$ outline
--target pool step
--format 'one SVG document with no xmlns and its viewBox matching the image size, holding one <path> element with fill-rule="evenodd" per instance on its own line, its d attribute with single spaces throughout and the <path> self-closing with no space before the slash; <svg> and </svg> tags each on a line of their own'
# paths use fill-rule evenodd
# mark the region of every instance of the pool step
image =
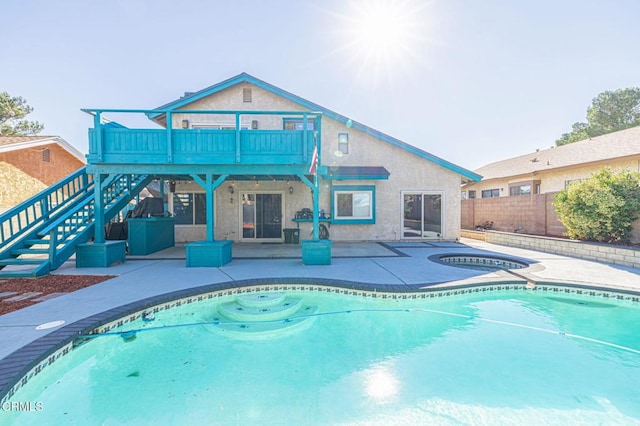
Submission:
<svg viewBox="0 0 640 426">
<path fill-rule="evenodd" d="M 302 298 L 284 298 L 280 303 L 272 305 L 265 306 L 249 307 L 241 305 L 237 300 L 232 302 L 225 303 L 218 306 L 218 310 L 219 314 L 229 319 L 236 321 L 248 321 L 252 322 L 261 321 L 265 321 L 282 320 L 296 313 L 302 306 Z"/>
<path fill-rule="evenodd" d="M 212 328 L 217 333 L 239 339 L 266 339 L 276 337 L 280 337 L 288 335 L 292 332 L 296 332 L 304 329 L 312 325 L 316 317 L 311 315 L 315 314 L 318 310 L 318 306 L 305 306 L 300 310 L 296 316 L 276 321 L 258 322 L 226 322 L 222 321 Z"/>
<path fill-rule="evenodd" d="M 295 330 L 311 324 L 315 318 L 312 314 L 318 312 L 318 307 L 304 305 L 302 297 L 289 297 L 284 293 L 257 293 L 237 296 L 234 301 L 220 304 L 217 309 L 219 315 L 212 320 L 218 323 L 213 327 L 216 332 L 220 332 L 233 337 L 243 336 L 247 338 L 264 337 L 269 337 L 285 330 Z"/>
<path fill-rule="evenodd" d="M 248 307 L 264 307 L 277 305 L 283 302 L 286 297 L 286 293 L 282 292 L 277 293 L 260 293 L 248 294 L 237 296 L 236 300 L 241 306 Z"/>
</svg>

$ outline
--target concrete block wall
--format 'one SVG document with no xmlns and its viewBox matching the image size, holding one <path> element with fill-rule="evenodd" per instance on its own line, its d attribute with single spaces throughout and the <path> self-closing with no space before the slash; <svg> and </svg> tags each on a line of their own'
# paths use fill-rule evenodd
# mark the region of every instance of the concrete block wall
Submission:
<svg viewBox="0 0 640 426">
<path fill-rule="evenodd" d="M 466 229 L 473 229 L 486 222 L 494 222 L 493 229 L 508 232 L 512 232 L 517 229 L 522 233 L 541 235 L 550 234 L 549 229 L 557 233 L 551 234 L 561 236 L 565 228 L 557 229 L 558 221 L 553 208 L 553 194 L 538 194 L 540 195 L 486 198 L 465 200 L 462 201 L 462 217 L 461 228 Z M 552 227 L 548 229 L 548 223 L 553 223 Z"/>
<path fill-rule="evenodd" d="M 504 232 L 514 232 L 517 228 L 519 233 L 536 235 L 557 236 L 563 236 L 566 231 L 566 227 L 559 220 L 554 208 L 555 192 L 535 195 L 472 199 L 462 200 L 461 205 L 461 229 L 474 230 L 477 226 L 489 221 L 494 222 L 493 229 Z M 633 225 L 631 240 L 632 244 L 640 242 L 640 218 Z"/>
<path fill-rule="evenodd" d="M 485 231 L 485 240 L 489 243 L 538 251 L 563 255 L 601 262 L 637 268 L 640 268 L 640 250 L 633 247 L 620 246 L 594 243 L 580 241 L 530 235 L 525 235 L 494 231 Z"/>
</svg>

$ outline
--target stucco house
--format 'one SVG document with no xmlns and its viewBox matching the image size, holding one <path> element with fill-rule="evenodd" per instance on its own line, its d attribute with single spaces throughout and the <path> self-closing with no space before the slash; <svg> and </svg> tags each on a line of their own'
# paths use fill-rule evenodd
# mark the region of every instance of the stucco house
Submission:
<svg viewBox="0 0 640 426">
<path fill-rule="evenodd" d="M 6 185 L 0 190 L 0 208 L 6 209 L 22 201 L 39 192 L 46 187 L 67 176 L 86 164 L 84 155 L 62 138 L 57 136 L 0 136 L 0 172 Z"/>
<path fill-rule="evenodd" d="M 321 221 L 329 232 L 331 240 L 364 240 L 375 241 L 409 239 L 435 239 L 454 240 L 460 237 L 460 183 L 479 180 L 479 175 L 333 111 L 244 73 L 161 106 L 159 110 L 175 110 L 172 114 L 172 128 L 208 132 L 234 132 L 237 127 L 243 132 L 300 131 L 305 128 L 304 117 L 278 112 L 287 111 L 308 112 L 306 131 L 320 138 L 319 199 Z M 247 242 L 283 242 L 283 229 L 300 227 L 300 240 L 311 239 L 311 217 L 299 214 L 305 208 L 312 210 L 313 200 L 309 187 L 295 174 L 286 171 L 284 167 L 269 168 L 269 157 L 290 141 L 274 139 L 270 150 L 262 150 L 259 157 L 253 158 L 253 170 L 231 174 L 215 192 L 215 238 Z M 175 242 L 199 241 L 205 237 L 205 192 L 202 186 L 189 177 L 172 179 L 169 197 L 169 209 L 176 219 Z M 149 113 L 149 118 L 166 127 L 167 113 Z M 182 113 L 188 111 L 241 111 L 243 115 L 237 116 L 232 113 Z M 309 155 L 306 161 L 310 165 L 314 156 Z"/>
<path fill-rule="evenodd" d="M 627 169 L 640 172 L 640 126 L 565 145 L 537 151 L 520 156 L 491 163 L 474 171 L 482 176 L 481 182 L 469 182 L 462 186 L 462 199 L 501 197 L 537 194 L 557 192 L 565 188 L 569 183 L 586 178 L 606 166 L 615 170 Z"/>
<path fill-rule="evenodd" d="M 105 267 L 125 261 L 128 255 L 145 255 L 185 242 L 186 267 L 217 267 L 233 260 L 233 243 L 300 243 L 303 265 L 330 265 L 332 241 L 457 240 L 460 236 L 460 184 L 481 179 L 479 175 L 340 114 L 244 73 L 152 109 L 83 109 L 93 116 L 93 128 L 89 129 L 87 165 L 0 218 L 5 250 L 0 252 L 0 266 L 35 264 L 29 271 L 1 271 L 38 277 L 56 269 L 75 252 L 77 267 Z M 127 220 L 126 242 L 116 220 L 149 185 L 157 187 L 158 196 L 141 200 Z M 143 114 L 153 122 L 146 128 L 128 128 L 127 114 Z M 109 114 L 118 114 L 119 122 L 109 121 Z"/>
<path fill-rule="evenodd" d="M 555 213 L 554 195 L 572 182 L 587 178 L 607 166 L 615 171 L 623 170 L 640 171 L 640 127 L 635 127 L 605 135 L 561 146 L 543 150 L 489 164 L 476 170 L 484 178 L 479 182 L 470 182 L 462 185 L 462 218 L 461 225 L 463 229 L 473 229 L 487 224 L 497 231 L 518 232 L 540 235 L 562 236 L 566 230 Z M 640 242 L 640 220 L 635 222 L 631 238 L 632 242 Z"/>
</svg>

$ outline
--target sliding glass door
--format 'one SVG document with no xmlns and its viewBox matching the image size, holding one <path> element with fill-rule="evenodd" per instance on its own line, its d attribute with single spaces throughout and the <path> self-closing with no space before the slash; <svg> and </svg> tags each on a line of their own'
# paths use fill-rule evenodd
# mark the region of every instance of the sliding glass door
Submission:
<svg viewBox="0 0 640 426">
<path fill-rule="evenodd" d="M 443 222 L 442 193 L 428 192 L 402 192 L 403 201 L 402 232 L 402 238 L 433 239 L 440 239 L 442 236 Z"/>
<path fill-rule="evenodd" d="M 274 242 L 283 240 L 282 221 L 283 197 L 283 193 L 242 193 L 242 200 L 241 221 L 242 227 L 240 235 L 243 241 L 270 241 Z"/>
</svg>

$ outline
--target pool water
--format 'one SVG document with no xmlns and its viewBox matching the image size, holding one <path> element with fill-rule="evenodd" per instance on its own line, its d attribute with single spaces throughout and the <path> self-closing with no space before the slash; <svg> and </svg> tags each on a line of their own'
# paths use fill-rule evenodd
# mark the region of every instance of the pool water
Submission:
<svg viewBox="0 0 640 426">
<path fill-rule="evenodd" d="M 117 335 L 100 336 L 79 347 L 35 377 L 14 395 L 12 401 L 41 402 L 41 412 L 0 411 L 0 424 L 96 424 L 278 424 L 446 424 L 640 424 L 640 308 L 635 303 L 586 296 L 520 291 L 480 293 L 419 300 L 383 300 L 327 293 L 289 292 L 317 310 L 305 326 L 256 338 L 228 335 L 206 322 L 219 321 L 218 305 L 232 301 L 233 296 L 207 300 L 156 313 L 154 321 L 128 323 L 119 330 L 146 329 L 128 341 Z"/>
</svg>

